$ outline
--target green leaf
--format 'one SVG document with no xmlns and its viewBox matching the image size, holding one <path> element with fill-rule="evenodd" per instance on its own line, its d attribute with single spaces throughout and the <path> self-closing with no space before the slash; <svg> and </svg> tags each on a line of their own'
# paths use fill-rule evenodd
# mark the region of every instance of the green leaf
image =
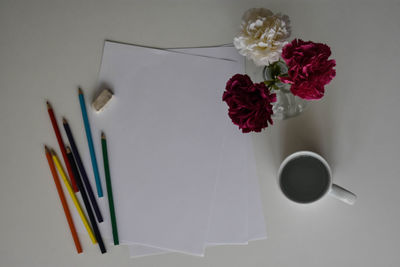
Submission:
<svg viewBox="0 0 400 267">
<path fill-rule="evenodd" d="M 275 80 L 267 80 L 263 82 L 268 86 L 270 86 L 274 84 L 275 82 Z"/>
</svg>

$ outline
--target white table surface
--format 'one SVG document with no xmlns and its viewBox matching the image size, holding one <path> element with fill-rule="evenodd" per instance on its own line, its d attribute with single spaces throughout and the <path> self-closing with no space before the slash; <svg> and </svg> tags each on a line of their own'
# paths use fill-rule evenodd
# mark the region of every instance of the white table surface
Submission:
<svg viewBox="0 0 400 267">
<path fill-rule="evenodd" d="M 400 193 L 400 140 L 400 90 L 399 85 L 400 51 L 400 4 L 395 2 L 337 1 L 180 1 L 32 1 L 0 0 L 0 266 L 219 266 L 326 266 L 400 266 L 400 260 Z M 204 258 L 172 254 L 130 260 L 127 247 L 109 247 L 108 254 L 100 255 L 97 247 L 91 245 L 88 237 L 81 235 L 84 254 L 76 254 L 43 152 L 42 143 L 57 147 L 45 105 L 45 99 L 50 99 L 58 116 L 64 115 L 68 117 L 73 128 L 82 130 L 77 146 L 86 147 L 76 92 L 78 84 L 87 90 L 93 90 L 101 60 L 103 41 L 107 39 L 158 47 L 180 47 L 217 45 L 231 42 L 240 22 L 241 15 L 248 7 L 265 7 L 290 15 L 294 37 L 329 43 L 337 63 L 337 76 L 329 86 L 324 99 L 311 105 L 303 115 L 298 118 L 276 123 L 261 134 L 254 134 L 253 139 L 269 240 L 252 242 L 247 246 L 227 246 L 208 248 Z M 314 205 L 304 206 L 294 204 L 285 199 L 278 189 L 274 175 L 283 156 L 300 149 L 310 149 L 322 154 L 332 165 L 335 182 L 354 191 L 359 196 L 355 206 L 348 206 L 332 198 L 327 198 Z"/>
</svg>

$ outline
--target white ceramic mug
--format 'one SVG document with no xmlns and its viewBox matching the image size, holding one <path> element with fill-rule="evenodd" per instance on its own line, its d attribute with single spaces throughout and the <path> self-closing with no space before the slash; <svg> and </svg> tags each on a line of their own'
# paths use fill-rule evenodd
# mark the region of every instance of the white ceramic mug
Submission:
<svg viewBox="0 0 400 267">
<path fill-rule="evenodd" d="M 294 202 L 306 204 L 320 200 L 328 194 L 348 204 L 353 205 L 356 200 L 356 195 L 349 191 L 337 185 L 332 183 L 332 173 L 328 163 L 322 156 L 310 151 L 300 151 L 290 155 L 283 160 L 278 172 L 278 181 L 280 188 L 284 195 Z"/>
</svg>

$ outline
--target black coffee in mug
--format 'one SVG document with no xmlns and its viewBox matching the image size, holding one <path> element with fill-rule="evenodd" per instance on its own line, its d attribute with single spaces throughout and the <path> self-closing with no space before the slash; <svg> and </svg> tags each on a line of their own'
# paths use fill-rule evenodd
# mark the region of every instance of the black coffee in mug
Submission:
<svg viewBox="0 0 400 267">
<path fill-rule="evenodd" d="M 325 164 L 315 157 L 305 155 L 293 158 L 288 162 L 286 164 L 281 171 L 280 178 L 280 186 L 284 194 L 290 199 L 296 202 L 303 203 L 309 203 L 317 200 L 325 194 L 330 187 L 330 172 Z"/>
</svg>

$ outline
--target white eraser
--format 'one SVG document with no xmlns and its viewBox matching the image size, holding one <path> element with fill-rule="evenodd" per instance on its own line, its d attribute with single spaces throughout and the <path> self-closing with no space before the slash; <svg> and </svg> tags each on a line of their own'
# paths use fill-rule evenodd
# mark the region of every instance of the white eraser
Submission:
<svg viewBox="0 0 400 267">
<path fill-rule="evenodd" d="M 101 112 L 105 107 L 111 100 L 113 96 L 113 93 L 108 89 L 103 89 L 100 93 L 94 100 L 92 103 L 92 105 L 93 109 L 97 112 Z"/>
</svg>

